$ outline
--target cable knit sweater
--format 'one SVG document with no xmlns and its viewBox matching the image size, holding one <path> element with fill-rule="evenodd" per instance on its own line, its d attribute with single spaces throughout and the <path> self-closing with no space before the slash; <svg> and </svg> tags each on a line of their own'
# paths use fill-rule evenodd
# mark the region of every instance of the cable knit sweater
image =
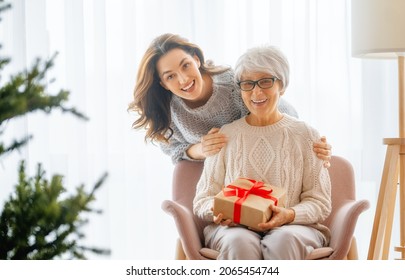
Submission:
<svg viewBox="0 0 405 280">
<path fill-rule="evenodd" d="M 219 128 L 236 120 L 246 115 L 248 111 L 242 100 L 240 90 L 234 81 L 234 75 L 232 69 L 212 76 L 213 82 L 213 93 L 207 103 L 200 107 L 196 108 L 191 108 L 186 105 L 182 99 L 174 94 L 171 103 L 171 126 L 173 134 L 168 143 L 161 143 L 160 146 L 164 153 L 170 155 L 174 164 L 183 159 L 191 160 L 187 155 L 185 151 L 193 144 L 200 142 L 202 136 L 206 135 L 211 128 L 215 127 Z M 298 117 L 297 113 L 293 107 L 287 102 L 283 100 L 279 104 L 279 110 L 293 116 Z"/>
<path fill-rule="evenodd" d="M 325 241 L 329 242 L 330 234 L 328 229 L 319 223 L 329 216 L 331 209 L 330 179 L 327 169 L 323 167 L 323 161 L 318 159 L 312 149 L 313 142 L 319 140 L 319 135 L 317 131 L 303 122 L 284 114 L 282 119 L 273 125 L 265 126 L 252 126 L 247 123 L 245 117 L 222 127 L 221 132 L 227 135 L 229 140 L 228 144 L 217 155 L 206 158 L 203 172 L 197 187 L 196 195 L 194 199 L 194 211 L 196 215 L 207 221 L 212 221 L 213 217 L 212 209 L 214 196 L 221 191 L 223 186 L 229 184 L 239 177 L 245 177 L 265 182 L 286 189 L 286 196 L 285 207 L 295 210 L 295 219 L 291 224 L 302 224 L 314 227 L 324 233 Z"/>
</svg>

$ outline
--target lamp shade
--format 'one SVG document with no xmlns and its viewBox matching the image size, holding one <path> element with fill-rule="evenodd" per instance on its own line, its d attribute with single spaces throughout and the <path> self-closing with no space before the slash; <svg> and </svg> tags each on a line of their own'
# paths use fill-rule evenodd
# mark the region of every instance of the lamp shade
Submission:
<svg viewBox="0 0 405 280">
<path fill-rule="evenodd" d="M 352 54 L 354 57 L 375 58 L 396 58 L 400 55 L 404 55 L 405 51 L 405 0 L 352 0 L 351 12 L 352 40 Z"/>
</svg>

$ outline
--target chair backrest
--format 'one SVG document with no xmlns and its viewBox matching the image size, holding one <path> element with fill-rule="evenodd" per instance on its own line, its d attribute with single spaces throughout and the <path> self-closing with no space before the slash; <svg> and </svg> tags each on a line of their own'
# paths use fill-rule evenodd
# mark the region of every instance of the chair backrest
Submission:
<svg viewBox="0 0 405 280">
<path fill-rule="evenodd" d="M 196 190 L 196 186 L 201 175 L 203 168 L 203 162 L 195 162 L 184 160 L 178 162 L 174 168 L 173 174 L 172 185 L 172 200 L 184 206 L 192 211 L 192 205 Z"/>
<path fill-rule="evenodd" d="M 334 249 L 333 254 L 328 258 L 333 259 L 341 259 L 346 256 L 350 247 L 355 228 L 356 223 L 359 216 L 362 212 L 369 208 L 369 202 L 365 200 L 356 200 L 355 189 L 355 176 L 353 168 L 350 162 L 344 158 L 337 156 L 332 156 L 330 163 L 329 173 L 332 187 L 332 211 L 328 218 L 322 223 L 330 229 L 332 236 L 329 246 Z"/>
<path fill-rule="evenodd" d="M 355 177 L 353 168 L 350 162 L 342 157 L 336 156 L 332 156 L 330 161 L 331 165 L 328 170 L 330 177 L 332 189 L 331 188 L 332 204 L 332 211 L 328 218 L 322 223 L 330 228 L 331 225 L 331 221 L 333 221 L 337 212 L 346 201 L 351 200 L 355 200 Z"/>
<path fill-rule="evenodd" d="M 196 190 L 196 186 L 198 182 L 202 172 L 204 164 L 203 162 L 197 162 L 182 160 L 176 164 L 173 172 L 172 189 L 172 200 L 182 205 L 188 209 L 193 214 L 193 201 L 195 194 Z M 197 216 L 193 215 L 194 221 L 198 229 L 199 236 L 202 243 L 204 239 L 203 234 L 203 229 L 207 223 L 204 222 L 200 219 Z"/>
</svg>

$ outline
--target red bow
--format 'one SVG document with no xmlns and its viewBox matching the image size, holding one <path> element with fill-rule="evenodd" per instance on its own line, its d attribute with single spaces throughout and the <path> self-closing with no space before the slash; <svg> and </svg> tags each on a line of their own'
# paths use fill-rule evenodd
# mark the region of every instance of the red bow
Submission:
<svg viewBox="0 0 405 280">
<path fill-rule="evenodd" d="M 253 183 L 253 185 L 250 189 L 246 189 L 232 185 L 228 185 L 226 188 L 231 190 L 223 189 L 223 193 L 225 197 L 230 196 L 236 196 L 240 198 L 234 202 L 234 213 L 233 222 L 240 223 L 241 211 L 241 207 L 243 203 L 247 198 L 251 194 L 259 196 L 264 198 L 273 200 L 275 205 L 277 206 L 278 199 L 270 195 L 273 190 L 268 190 L 262 189 L 264 186 L 264 182 L 259 182 L 251 179 L 243 178 L 239 179 L 247 180 Z"/>
</svg>

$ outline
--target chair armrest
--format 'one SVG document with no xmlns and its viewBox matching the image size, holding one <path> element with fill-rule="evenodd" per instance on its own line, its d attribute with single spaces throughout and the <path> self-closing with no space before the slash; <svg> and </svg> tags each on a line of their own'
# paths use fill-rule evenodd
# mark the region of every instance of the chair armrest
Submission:
<svg viewBox="0 0 405 280">
<path fill-rule="evenodd" d="M 359 200 L 357 201 L 352 200 L 344 202 L 337 212 L 330 227 L 332 233 L 330 242 L 329 246 L 335 250 L 329 258 L 332 259 L 343 259 L 348 253 L 355 228 L 359 215 L 370 207 L 368 200 Z"/>
<path fill-rule="evenodd" d="M 187 208 L 176 202 L 170 200 L 166 200 L 162 202 L 161 208 L 167 213 L 173 217 L 181 240 L 183 247 L 185 253 L 188 259 L 206 259 L 199 252 L 202 247 L 201 241 L 198 232 L 197 227 L 194 220 L 194 215 Z"/>
</svg>

